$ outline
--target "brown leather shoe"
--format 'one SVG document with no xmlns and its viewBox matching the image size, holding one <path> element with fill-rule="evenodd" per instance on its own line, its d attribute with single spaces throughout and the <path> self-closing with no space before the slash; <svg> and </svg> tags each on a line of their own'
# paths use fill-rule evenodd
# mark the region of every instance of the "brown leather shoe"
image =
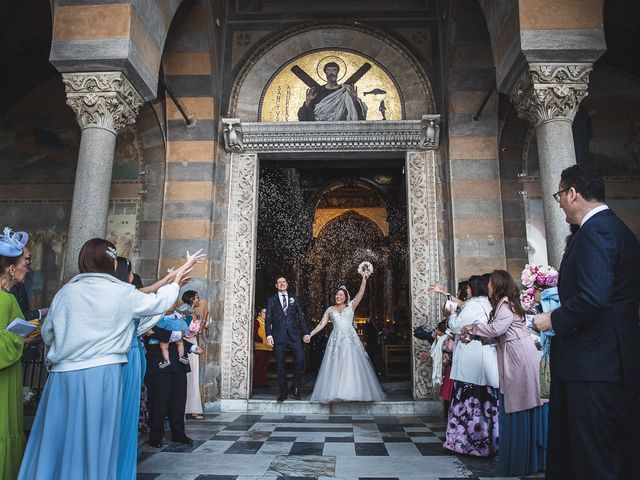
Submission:
<svg viewBox="0 0 640 480">
<path fill-rule="evenodd" d="M 281 394 L 277 399 L 277 403 L 282 403 L 284 401 L 288 398 L 287 394 Z"/>
</svg>

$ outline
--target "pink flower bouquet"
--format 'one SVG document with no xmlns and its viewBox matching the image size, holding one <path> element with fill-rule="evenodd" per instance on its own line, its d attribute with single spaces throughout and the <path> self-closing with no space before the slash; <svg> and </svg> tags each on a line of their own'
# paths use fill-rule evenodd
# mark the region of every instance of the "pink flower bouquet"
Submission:
<svg viewBox="0 0 640 480">
<path fill-rule="evenodd" d="M 521 274 L 521 282 L 524 287 L 520 295 L 520 299 L 523 307 L 526 311 L 530 311 L 535 307 L 536 303 L 534 298 L 536 290 L 543 290 L 557 285 L 559 275 L 557 270 L 551 266 L 543 265 L 527 264 Z"/>
</svg>

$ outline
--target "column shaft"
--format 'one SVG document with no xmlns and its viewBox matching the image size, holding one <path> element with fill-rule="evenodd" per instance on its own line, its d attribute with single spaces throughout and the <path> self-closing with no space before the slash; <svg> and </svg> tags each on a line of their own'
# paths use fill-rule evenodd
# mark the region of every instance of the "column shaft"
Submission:
<svg viewBox="0 0 640 480">
<path fill-rule="evenodd" d="M 67 280 L 78 272 L 78 254 L 83 244 L 91 238 L 105 238 L 112 173 L 117 133 L 125 129 L 127 125 L 133 124 L 144 100 L 135 90 L 122 72 L 77 72 L 63 74 L 62 78 L 67 96 L 67 103 L 74 111 L 82 131 L 72 205 L 68 241 L 63 269 L 63 280 Z"/>
<path fill-rule="evenodd" d="M 581 101 L 587 94 L 587 88 L 592 65 L 588 63 L 557 63 L 530 63 L 513 87 L 510 97 L 520 117 L 528 120 L 535 126 L 537 141 L 544 212 L 548 263 L 554 267 L 559 268 L 565 246 L 565 239 L 569 232 L 564 213 L 552 196 L 558 189 L 561 172 L 576 163 L 575 150 L 572 131 L 572 122 Z"/>
<path fill-rule="evenodd" d="M 106 225 L 108 213 L 113 163 L 116 143 L 116 134 L 112 131 L 102 128 L 93 128 L 89 127 L 83 129 L 81 138 L 70 220 L 68 243 L 64 266 L 64 280 L 66 281 L 77 272 L 78 253 L 85 242 L 92 238 L 104 238 L 106 234 Z"/>
<path fill-rule="evenodd" d="M 545 229 L 548 263 L 556 268 L 559 268 L 565 245 L 565 240 L 570 231 L 564 213 L 557 202 L 552 197 L 559 189 L 560 176 L 562 171 L 576 163 L 571 120 L 563 118 L 546 121 L 536 126 L 536 131 L 538 154 L 539 159 L 542 196 L 545 221 Z"/>
</svg>

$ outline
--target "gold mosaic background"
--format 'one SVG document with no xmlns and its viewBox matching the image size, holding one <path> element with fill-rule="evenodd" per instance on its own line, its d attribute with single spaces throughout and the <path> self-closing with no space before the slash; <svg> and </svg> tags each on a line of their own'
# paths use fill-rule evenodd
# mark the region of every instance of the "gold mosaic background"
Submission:
<svg viewBox="0 0 640 480">
<path fill-rule="evenodd" d="M 310 53 L 289 62 L 273 79 L 267 86 L 262 99 L 260 121 L 267 122 L 298 121 L 297 112 L 304 102 L 308 86 L 290 70 L 294 65 L 298 66 L 322 86 L 327 83 L 322 69 L 326 63 L 333 61 L 341 65 L 337 83 L 341 84 L 367 62 L 373 67 L 355 84 L 359 97 L 367 106 L 366 120 L 383 120 L 380 105 L 383 100 L 386 108 L 385 115 L 387 120 L 402 120 L 402 107 L 400 95 L 391 77 L 378 65 L 371 60 L 355 53 L 337 50 L 322 50 Z M 375 89 L 382 90 L 387 93 L 369 93 Z"/>
</svg>

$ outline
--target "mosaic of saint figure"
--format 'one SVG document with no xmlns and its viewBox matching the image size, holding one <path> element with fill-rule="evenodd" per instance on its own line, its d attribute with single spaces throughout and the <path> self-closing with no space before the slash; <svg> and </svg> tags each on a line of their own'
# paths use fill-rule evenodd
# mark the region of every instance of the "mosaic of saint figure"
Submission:
<svg viewBox="0 0 640 480">
<path fill-rule="evenodd" d="M 324 121 L 365 120 L 367 111 L 365 103 L 358 97 L 356 83 L 372 67 L 368 62 L 363 65 L 347 80 L 342 84 L 338 83 L 340 68 L 337 62 L 332 61 L 325 63 L 322 69 L 327 81 L 326 85 L 320 85 L 297 65 L 292 68 L 292 72 L 305 83 L 309 86 L 304 103 L 298 111 L 298 120 L 303 121 Z"/>
</svg>

